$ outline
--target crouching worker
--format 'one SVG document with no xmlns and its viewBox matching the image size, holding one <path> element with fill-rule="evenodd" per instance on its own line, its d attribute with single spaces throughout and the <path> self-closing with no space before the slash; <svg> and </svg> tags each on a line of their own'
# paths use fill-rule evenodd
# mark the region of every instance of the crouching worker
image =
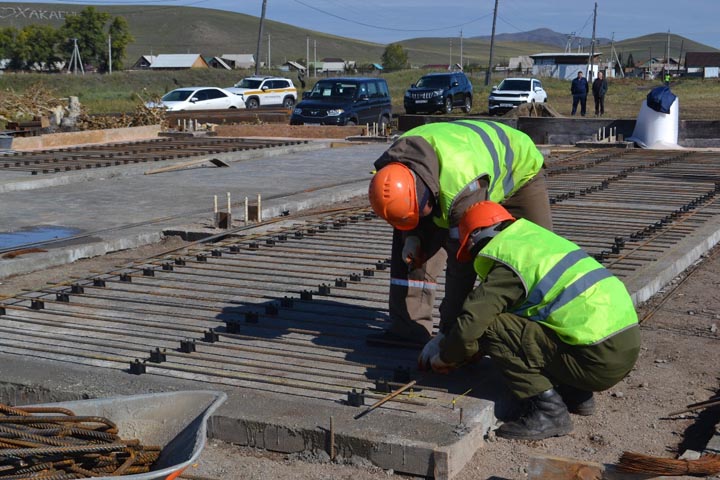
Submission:
<svg viewBox="0 0 720 480">
<path fill-rule="evenodd" d="M 537 440 L 570 433 L 573 427 L 569 412 L 587 416 L 593 413 L 595 406 L 592 392 L 606 390 L 619 382 L 630 372 L 638 357 L 640 346 L 639 326 L 631 298 L 622 282 L 575 244 L 527 220 L 514 218 L 499 204 L 485 200 L 468 208 L 459 225 L 460 247 L 456 258 L 463 263 L 473 260 L 475 270 L 482 283 L 467 296 L 460 316 L 451 324 L 440 324 L 441 332 L 425 346 L 418 360 L 420 368 L 446 373 L 477 355 L 488 355 L 502 374 L 512 392 L 525 403 L 526 411 L 518 419 L 503 424 L 496 433 L 500 437 L 524 440 Z"/>
</svg>

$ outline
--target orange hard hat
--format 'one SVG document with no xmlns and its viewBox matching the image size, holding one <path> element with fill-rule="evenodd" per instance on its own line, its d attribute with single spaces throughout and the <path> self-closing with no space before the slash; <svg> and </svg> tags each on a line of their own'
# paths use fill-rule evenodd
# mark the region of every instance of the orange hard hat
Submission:
<svg viewBox="0 0 720 480">
<path fill-rule="evenodd" d="M 473 233 L 477 230 L 492 227 L 506 220 L 516 220 L 501 204 L 490 201 L 482 201 L 471 206 L 465 211 L 459 225 L 459 237 L 461 244 L 456 256 L 458 262 L 467 262 L 472 259 L 471 250 L 476 242 L 471 238 Z M 490 237 L 495 235 L 486 235 L 485 238 Z"/>
<path fill-rule="evenodd" d="M 392 162 L 378 170 L 370 182 L 368 196 L 372 207 L 376 214 L 399 230 L 411 230 L 418 226 L 420 215 L 417 196 L 415 174 L 406 166 L 400 163 Z"/>
</svg>

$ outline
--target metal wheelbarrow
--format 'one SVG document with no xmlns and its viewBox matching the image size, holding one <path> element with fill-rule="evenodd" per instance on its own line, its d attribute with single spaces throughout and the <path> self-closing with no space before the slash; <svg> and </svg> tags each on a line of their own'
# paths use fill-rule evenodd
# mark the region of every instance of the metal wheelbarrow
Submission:
<svg viewBox="0 0 720 480">
<path fill-rule="evenodd" d="M 118 435 L 125 439 L 138 439 L 142 444 L 162 446 L 161 454 L 150 472 L 117 476 L 96 476 L 94 480 L 110 480 L 120 478 L 130 480 L 152 480 L 156 479 L 171 480 L 175 479 L 189 466 L 197 460 L 206 442 L 207 421 L 211 414 L 228 398 L 225 393 L 217 391 L 199 391 L 184 391 L 115 397 L 27 406 L 61 408 L 70 410 L 78 416 L 95 417 L 102 417 L 110 420 L 117 425 Z M 19 405 L 18 409 L 27 408 Z"/>
</svg>

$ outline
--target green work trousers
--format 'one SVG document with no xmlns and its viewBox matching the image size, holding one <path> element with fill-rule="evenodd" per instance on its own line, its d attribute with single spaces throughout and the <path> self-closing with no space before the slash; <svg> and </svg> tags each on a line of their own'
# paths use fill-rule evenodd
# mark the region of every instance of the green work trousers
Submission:
<svg viewBox="0 0 720 480">
<path fill-rule="evenodd" d="M 409 271 L 401 256 L 405 237 L 404 232 L 395 229 L 393 238 L 391 260 L 391 281 L 389 299 L 390 331 L 400 336 L 414 341 L 423 342 L 429 340 L 433 329 L 433 313 L 437 287 L 437 280 L 445 268 L 445 295 L 439 307 L 441 322 L 453 321 L 460 313 L 465 299 L 474 287 L 476 276 L 472 262 L 463 263 L 457 262 L 455 255 L 459 247 L 459 240 L 450 238 L 448 230 L 435 227 L 433 233 L 424 239 L 423 249 L 428 259 L 423 266 Z M 503 206 L 516 218 L 525 218 L 551 230 L 552 222 L 544 171 L 541 170 L 534 178 L 517 191 L 514 195 L 503 202 Z"/>
<path fill-rule="evenodd" d="M 586 391 L 600 391 L 608 389 L 624 378 L 634 366 L 640 350 L 640 334 L 638 325 L 632 326 L 597 344 L 588 346 L 575 346 L 564 343 L 551 329 L 529 319 L 509 313 L 499 314 L 479 340 L 480 352 L 490 356 L 505 379 L 511 391 L 521 399 L 528 398 L 559 385 L 568 385 Z"/>
</svg>

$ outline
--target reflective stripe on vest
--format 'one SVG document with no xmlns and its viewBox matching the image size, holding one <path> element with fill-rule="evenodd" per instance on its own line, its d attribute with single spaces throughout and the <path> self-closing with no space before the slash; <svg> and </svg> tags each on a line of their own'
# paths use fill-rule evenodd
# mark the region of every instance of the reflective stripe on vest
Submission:
<svg viewBox="0 0 720 480">
<path fill-rule="evenodd" d="M 510 193 L 514 190 L 514 179 L 511 172 L 513 172 L 514 152 L 510 144 L 510 141 L 505 131 L 495 123 L 491 122 L 481 122 L 492 128 L 497 134 L 499 139 L 505 148 L 505 156 L 504 161 L 506 174 L 502 176 L 503 184 L 503 199 L 508 197 Z M 454 123 L 462 124 L 467 126 L 480 135 L 489 151 L 493 157 L 494 173 L 489 190 L 494 192 L 497 181 L 501 176 L 499 158 L 494 146 L 487 133 L 476 125 L 467 121 L 460 120 Z"/>
<path fill-rule="evenodd" d="M 512 309 L 513 313 L 541 323 L 556 332 L 564 342 L 574 345 L 588 345 L 597 343 L 637 323 L 637 316 L 631 299 L 625 287 L 619 279 L 573 243 L 527 220 L 519 219 L 502 231 L 479 252 L 473 265 L 482 281 L 496 262 L 503 263 L 516 273 L 524 285 L 526 296 L 522 304 Z"/>
<path fill-rule="evenodd" d="M 439 165 L 439 199 L 440 215 L 433 218 L 434 223 L 441 228 L 448 228 L 450 212 L 459 193 L 477 186 L 477 180 L 487 176 L 489 184 L 486 199 L 501 203 L 536 175 L 543 163 L 542 155 L 528 136 L 507 126 L 487 121 L 461 120 L 452 122 L 428 124 L 411 130 L 404 135 L 421 137 L 428 142 L 435 151 Z"/>
</svg>

